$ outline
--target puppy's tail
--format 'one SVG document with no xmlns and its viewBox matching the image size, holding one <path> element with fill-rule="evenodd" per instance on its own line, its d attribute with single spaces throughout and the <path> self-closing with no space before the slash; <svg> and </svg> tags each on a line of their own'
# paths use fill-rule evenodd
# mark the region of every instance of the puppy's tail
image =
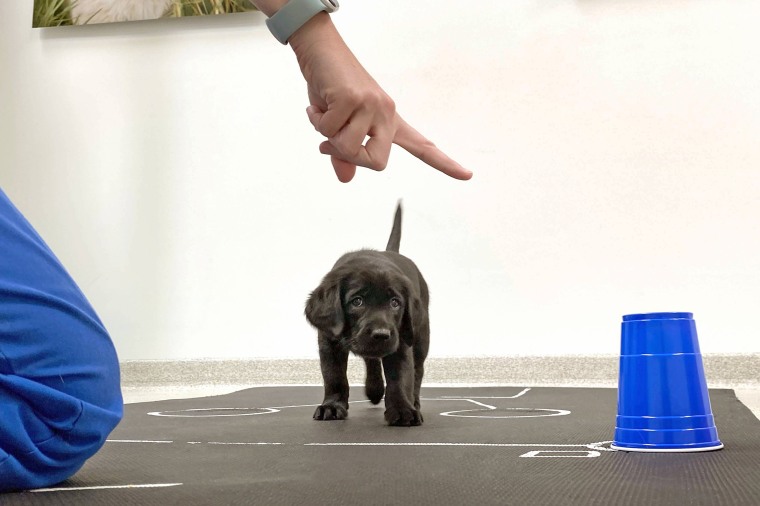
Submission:
<svg viewBox="0 0 760 506">
<path fill-rule="evenodd" d="M 386 247 L 386 251 L 399 252 L 401 235 L 402 213 L 402 209 L 401 200 L 399 200 L 397 206 L 394 219 L 393 227 Z"/>
</svg>

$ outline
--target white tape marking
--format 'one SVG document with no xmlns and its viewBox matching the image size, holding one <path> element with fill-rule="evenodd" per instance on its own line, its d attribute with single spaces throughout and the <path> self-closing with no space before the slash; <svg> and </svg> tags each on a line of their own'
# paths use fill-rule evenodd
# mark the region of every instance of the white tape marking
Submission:
<svg viewBox="0 0 760 506">
<path fill-rule="evenodd" d="M 181 483 L 167 483 L 165 484 L 134 484 L 126 485 L 104 486 L 80 487 L 45 488 L 41 489 L 28 490 L 27 492 L 38 493 L 60 492 L 65 491 L 76 491 L 99 490 L 122 489 L 156 488 L 174 487 L 184 485 Z"/>
<path fill-rule="evenodd" d="M 511 396 L 469 396 L 465 397 L 459 396 L 443 396 L 439 399 L 455 399 L 459 400 L 472 399 L 512 399 L 520 397 L 526 394 L 532 388 L 525 388 L 520 392 L 515 395 Z M 437 399 L 424 399 L 427 400 L 439 400 Z"/>
<path fill-rule="evenodd" d="M 242 408 L 238 407 L 234 408 L 225 407 L 213 408 L 203 408 L 180 410 L 164 411 L 150 412 L 146 415 L 161 417 L 198 418 L 233 417 L 246 416 L 255 416 L 276 413 L 283 409 L 291 408 L 314 407 L 320 406 L 320 404 L 306 404 L 304 405 L 294 405 L 270 407 L 252 407 Z M 233 412 L 230 414 L 182 414 L 186 413 L 207 412 L 210 411 L 228 411 Z M 356 401 L 350 401 L 349 404 L 362 403 L 371 402 L 368 400 L 360 400 Z M 259 412 L 240 413 L 239 411 L 253 411 L 258 409 Z"/>
<path fill-rule="evenodd" d="M 279 409 L 273 408 L 196 408 L 198 409 L 193 409 L 170 411 L 164 411 L 152 412 L 146 413 L 151 416 L 164 417 L 195 418 L 237 417 L 240 416 L 254 416 L 279 412 Z M 255 410 L 262 410 L 258 412 L 223 414 L 211 414 L 207 415 L 201 414 L 177 414 L 180 413 L 193 413 L 200 412 L 223 411 L 252 411 Z"/>
<path fill-rule="evenodd" d="M 601 454 L 597 451 L 585 451 L 551 450 L 549 451 L 545 450 L 529 451 L 519 457 L 534 458 L 592 458 L 599 457 Z M 568 455 L 568 453 L 576 453 L 576 455 Z M 577 453 L 581 453 L 584 455 L 577 455 Z M 560 455 L 553 455 L 558 454 Z"/>
<path fill-rule="evenodd" d="M 480 409 L 451 411 L 442 413 L 439 414 L 442 416 L 472 418 L 506 419 L 521 418 L 551 417 L 556 416 L 563 416 L 571 414 L 572 411 L 556 409 L 534 408 L 501 408 L 501 410 L 519 412 L 529 412 L 538 411 L 545 412 L 548 414 L 526 415 L 511 415 L 495 416 L 497 415 L 487 414 L 495 410 L 495 408 L 492 410 L 484 410 Z M 459 413 L 471 413 L 474 412 L 483 412 L 486 413 L 482 415 L 462 414 Z"/>
<path fill-rule="evenodd" d="M 175 441 L 155 440 L 116 440 L 108 439 L 107 442 L 114 443 L 134 443 L 157 444 L 170 444 Z"/>
<path fill-rule="evenodd" d="M 462 447 L 556 447 L 579 448 L 586 448 L 585 444 L 538 444 L 528 443 L 524 444 L 502 443 L 466 443 L 426 442 L 400 442 L 396 443 L 386 442 L 333 442 L 329 443 L 305 443 L 304 446 L 403 446 L 418 447 L 422 446 L 439 447 L 445 446 Z"/>
<path fill-rule="evenodd" d="M 592 450 L 610 452 L 614 452 L 618 451 L 608 447 L 613 441 L 602 441 L 586 445 L 586 447 Z"/>
<path fill-rule="evenodd" d="M 476 401 L 472 399 L 462 399 L 485 408 L 491 410 L 493 410 L 498 409 L 494 406 L 493 406 Z"/>
<path fill-rule="evenodd" d="M 212 442 L 190 441 L 184 444 L 195 445 L 203 444 L 214 445 L 247 446 L 258 445 L 282 445 L 285 443 L 273 442 Z M 110 443 L 122 443 L 145 444 L 165 444 L 174 443 L 174 441 L 137 440 L 106 440 Z"/>
<path fill-rule="evenodd" d="M 239 446 L 246 446 L 267 445 L 283 445 L 283 443 L 271 442 L 209 442 L 207 444 L 212 445 L 216 445 Z"/>
</svg>

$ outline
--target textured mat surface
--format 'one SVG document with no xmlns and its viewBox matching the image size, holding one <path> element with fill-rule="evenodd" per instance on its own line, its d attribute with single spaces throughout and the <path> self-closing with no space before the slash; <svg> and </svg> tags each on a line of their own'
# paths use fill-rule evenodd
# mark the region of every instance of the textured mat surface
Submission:
<svg viewBox="0 0 760 506">
<path fill-rule="evenodd" d="M 102 450 L 75 477 L 53 489 L 0 496 L 1 505 L 77 505 L 134 504 L 147 505 L 356 504 L 599 505 L 760 505 L 760 423 L 730 390 L 711 390 L 710 395 L 723 450 L 696 454 L 633 454 L 609 450 L 616 411 L 616 389 L 484 387 L 423 389 L 424 426 L 409 428 L 385 427 L 382 408 L 368 404 L 360 389 L 353 389 L 348 421 L 316 422 L 310 418 L 321 397 L 321 387 L 270 387 L 245 390 L 224 396 L 127 405 L 125 419 Z"/>
</svg>

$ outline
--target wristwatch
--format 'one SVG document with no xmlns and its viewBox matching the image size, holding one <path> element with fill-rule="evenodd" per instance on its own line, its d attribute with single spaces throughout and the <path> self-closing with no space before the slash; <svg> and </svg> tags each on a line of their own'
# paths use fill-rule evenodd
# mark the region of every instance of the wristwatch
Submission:
<svg viewBox="0 0 760 506">
<path fill-rule="evenodd" d="M 267 26 L 276 39 L 283 44 L 287 43 L 292 34 L 318 13 L 323 11 L 330 13 L 337 11 L 339 7 L 338 0 L 289 0 L 289 2 L 282 7 L 271 17 L 266 20 Z"/>
</svg>

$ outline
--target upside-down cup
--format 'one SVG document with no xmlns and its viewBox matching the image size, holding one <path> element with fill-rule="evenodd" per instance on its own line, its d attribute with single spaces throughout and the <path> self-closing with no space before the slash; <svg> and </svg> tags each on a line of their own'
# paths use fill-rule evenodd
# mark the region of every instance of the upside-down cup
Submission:
<svg viewBox="0 0 760 506">
<path fill-rule="evenodd" d="M 691 452 L 717 450 L 723 448 L 718 436 L 711 408 L 695 322 L 691 312 L 632 314 L 623 317 L 618 392 L 618 411 L 612 449 L 636 452 Z"/>
</svg>

